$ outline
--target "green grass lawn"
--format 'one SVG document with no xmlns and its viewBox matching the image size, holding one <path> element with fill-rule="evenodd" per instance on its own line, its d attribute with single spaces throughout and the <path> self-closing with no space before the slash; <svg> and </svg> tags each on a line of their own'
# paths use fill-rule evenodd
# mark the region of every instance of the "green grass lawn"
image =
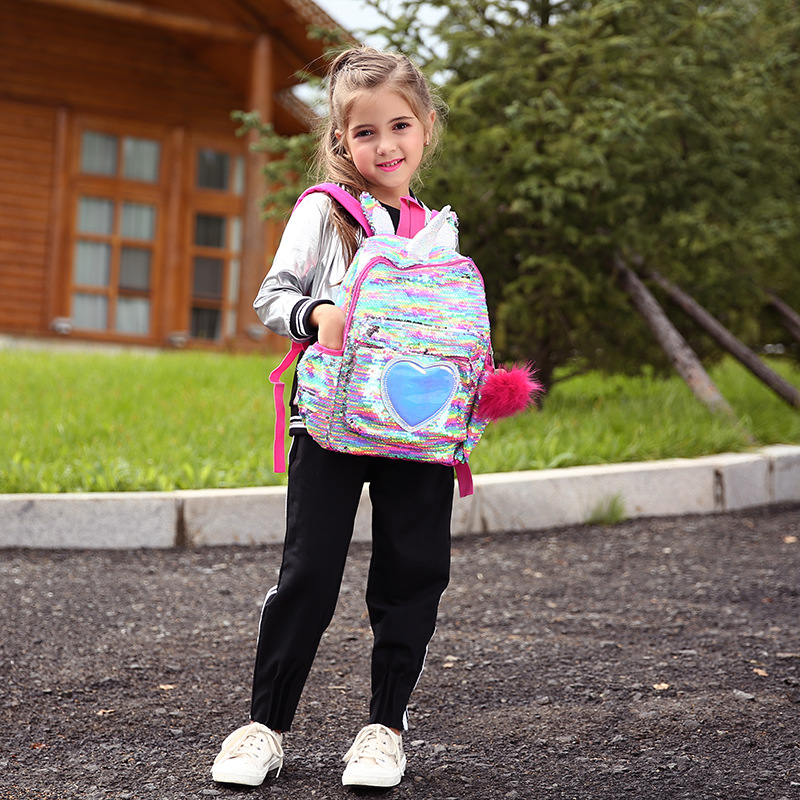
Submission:
<svg viewBox="0 0 800 800">
<path fill-rule="evenodd" d="M 0 492 L 130 491 L 253 486 L 281 483 L 286 477 L 272 473 L 272 392 L 266 376 L 278 358 L 192 352 L 124 353 L 2 350 L 0 360 Z M 677 377 L 667 378 L 584 375 L 556 385 L 541 410 L 491 425 L 470 460 L 475 473 L 519 470 L 680 457 L 746 450 L 756 444 L 800 443 L 800 411 L 792 409 L 735 362 L 725 361 L 711 372 L 714 379 L 739 416 L 738 425 L 710 415 Z M 770 362 L 791 382 L 800 387 L 800 367 L 785 360 Z"/>
</svg>

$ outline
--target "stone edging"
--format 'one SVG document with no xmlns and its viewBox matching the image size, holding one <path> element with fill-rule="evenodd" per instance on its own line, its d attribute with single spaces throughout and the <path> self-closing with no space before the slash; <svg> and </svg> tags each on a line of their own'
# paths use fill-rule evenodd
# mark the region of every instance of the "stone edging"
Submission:
<svg viewBox="0 0 800 800">
<path fill-rule="evenodd" d="M 522 472 L 476 475 L 474 496 L 454 501 L 453 535 L 547 528 L 584 523 L 613 502 L 626 518 L 723 512 L 782 503 L 800 502 L 800 446 L 773 445 L 751 453 Z M 23 494 L 0 495 L 0 547 L 63 548 L 130 548 L 274 543 L 282 541 L 284 528 L 285 486 L 241 489 L 132 493 Z M 369 501 L 364 491 L 356 520 L 354 539 L 369 540 Z"/>
</svg>

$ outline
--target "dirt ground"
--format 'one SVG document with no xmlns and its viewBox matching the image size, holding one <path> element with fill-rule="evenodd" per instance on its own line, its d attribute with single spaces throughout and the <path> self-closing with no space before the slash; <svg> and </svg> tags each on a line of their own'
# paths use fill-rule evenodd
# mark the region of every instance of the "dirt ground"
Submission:
<svg viewBox="0 0 800 800">
<path fill-rule="evenodd" d="M 439 628 L 411 708 L 411 730 L 404 736 L 409 762 L 405 779 L 396 789 L 355 792 L 340 786 L 341 757 L 364 721 L 368 700 L 369 629 L 363 600 L 369 546 L 354 544 L 337 614 L 322 644 L 293 729 L 286 737 L 287 760 L 281 777 L 249 792 L 213 784 L 208 769 L 223 737 L 246 720 L 256 626 L 263 596 L 275 579 L 280 553 L 277 547 L 150 551 L 0 551 L 2 638 L 0 642 L 0 797 L 100 800 L 258 797 L 295 800 L 377 797 L 423 800 L 669 799 L 794 800 L 800 797 L 800 505 L 730 515 L 630 521 L 613 527 L 586 527 L 455 539 L 452 582 L 442 602 Z"/>
</svg>

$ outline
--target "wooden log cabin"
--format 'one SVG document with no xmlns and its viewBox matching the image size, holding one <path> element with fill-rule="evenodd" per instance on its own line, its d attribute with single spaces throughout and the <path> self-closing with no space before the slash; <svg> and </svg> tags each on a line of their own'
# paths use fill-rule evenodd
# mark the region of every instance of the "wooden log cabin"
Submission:
<svg viewBox="0 0 800 800">
<path fill-rule="evenodd" d="M 259 202 L 267 190 L 260 169 L 263 156 L 250 151 L 247 140 L 236 136 L 232 110 L 256 110 L 283 135 L 308 129 L 308 111 L 291 93 L 299 69 L 322 69 L 323 44 L 307 37 L 309 25 L 335 29 L 336 24 L 310 0 L 0 0 L 0 333 L 15 336 L 56 337 L 159 347 L 180 346 L 232 349 L 264 348 L 264 330 L 251 308 L 279 232 L 260 218 Z"/>
</svg>

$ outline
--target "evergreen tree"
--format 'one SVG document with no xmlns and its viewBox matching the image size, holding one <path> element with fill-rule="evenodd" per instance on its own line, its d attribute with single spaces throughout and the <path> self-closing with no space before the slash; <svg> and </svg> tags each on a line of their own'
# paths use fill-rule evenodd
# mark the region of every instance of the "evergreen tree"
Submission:
<svg viewBox="0 0 800 800">
<path fill-rule="evenodd" d="M 499 355 L 534 359 L 549 381 L 555 368 L 569 362 L 612 369 L 638 370 L 643 363 L 666 363 L 616 283 L 614 254 L 670 277 L 751 342 L 763 336 L 763 286 L 772 285 L 798 301 L 793 247 L 798 231 L 798 110 L 795 90 L 799 73 L 795 0 L 769 0 L 765 3 L 613 0 L 568 3 L 497 0 L 431 0 L 405 3 L 397 25 L 388 33 L 391 43 L 426 60 L 432 74 L 443 76 L 450 117 L 446 149 L 427 186 L 436 199 L 454 201 L 462 221 L 464 251 L 475 257 L 486 277 Z M 430 31 L 420 30 L 421 5 L 446 12 Z M 708 350 L 707 340 L 694 333 L 694 345 Z"/>
<path fill-rule="evenodd" d="M 390 46 L 412 55 L 440 86 L 451 111 L 442 155 L 427 177 L 424 198 L 434 205 L 452 202 L 462 221 L 462 250 L 475 258 L 485 278 L 498 357 L 534 360 L 547 384 L 558 367 L 637 371 L 647 364 L 664 368 L 668 362 L 620 286 L 617 264 L 635 266 L 643 279 L 653 269 L 687 291 L 751 346 L 790 339 L 763 290 L 771 288 L 794 309 L 800 310 L 797 249 L 800 220 L 800 9 L 796 0 L 370 0 L 388 21 L 380 31 Z M 303 183 L 310 137 L 277 137 L 266 128 L 263 146 L 289 158 L 268 164 L 268 179 L 290 186 L 267 200 L 281 213 Z M 673 310 L 669 311 L 694 349 L 707 355 L 719 350 Z M 246 128 L 259 125 L 251 116 L 241 115 Z"/>
</svg>

